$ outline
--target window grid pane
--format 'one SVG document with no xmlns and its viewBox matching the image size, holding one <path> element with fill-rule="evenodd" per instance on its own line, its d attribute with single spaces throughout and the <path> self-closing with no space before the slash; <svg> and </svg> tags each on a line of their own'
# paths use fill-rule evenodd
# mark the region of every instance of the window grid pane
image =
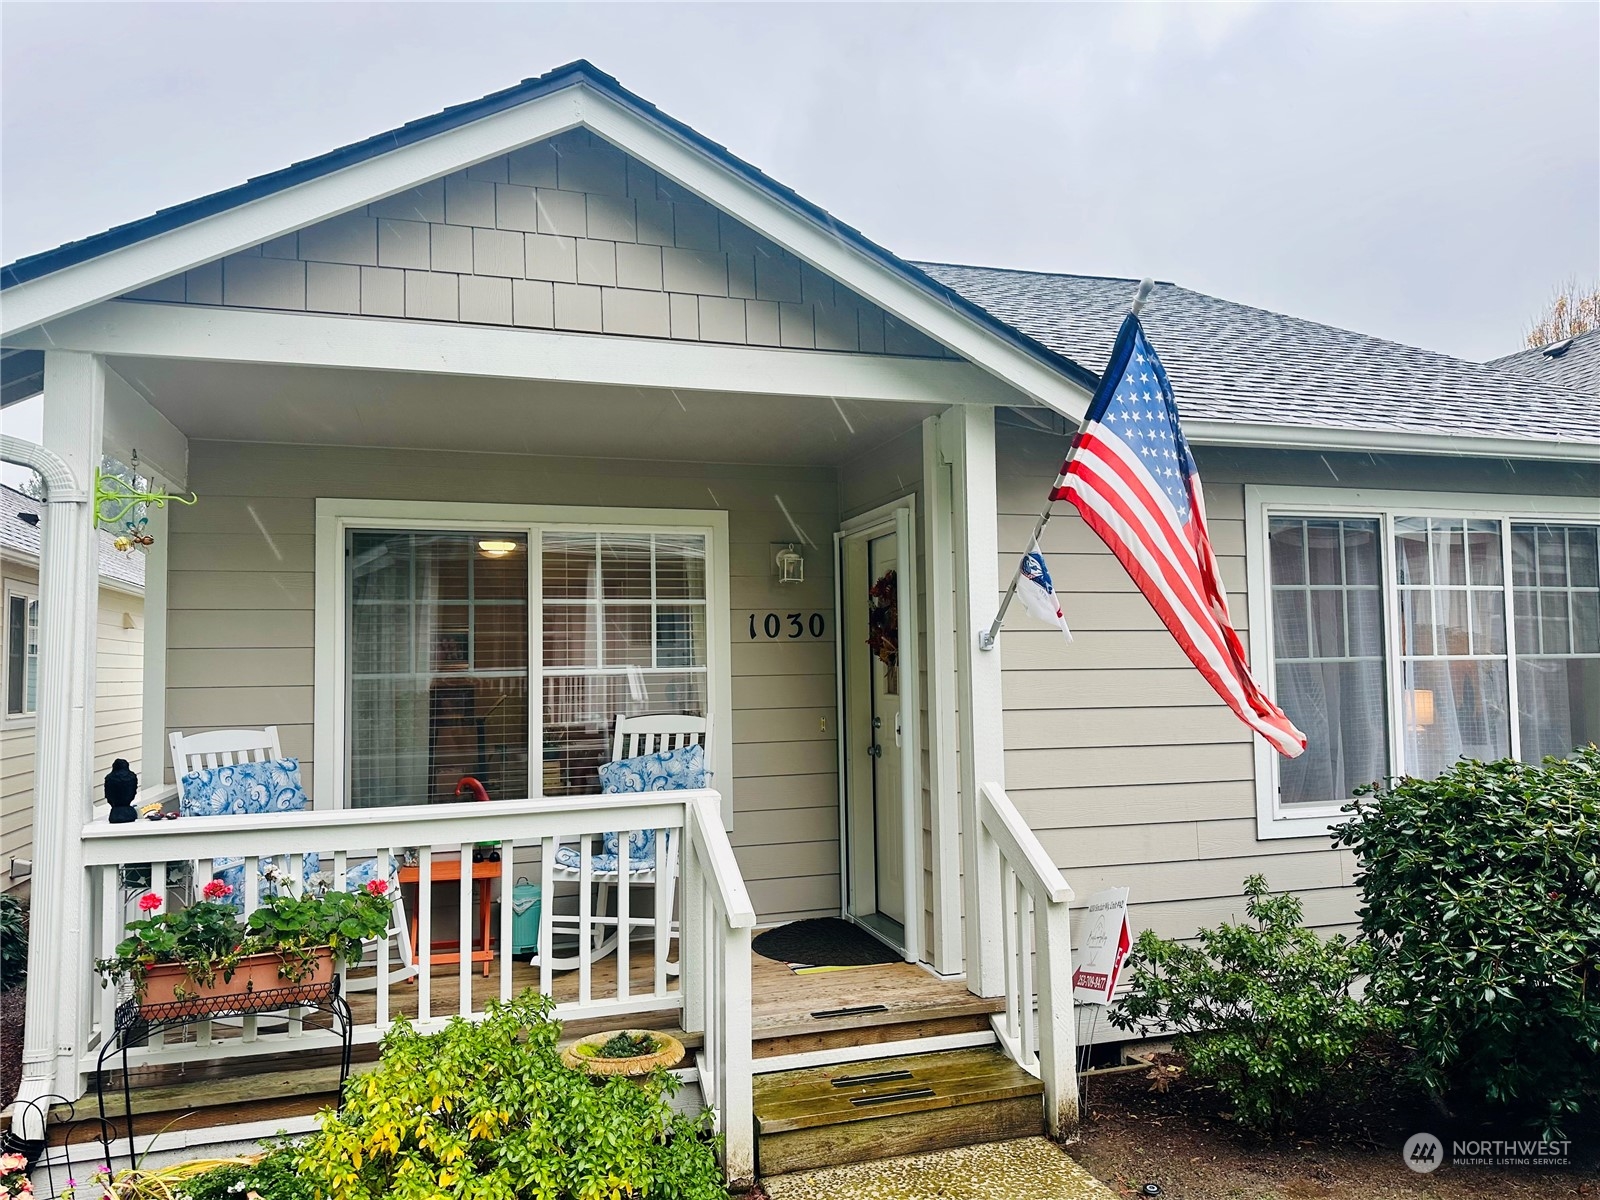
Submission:
<svg viewBox="0 0 1600 1200">
<path fill-rule="evenodd" d="M 1505 638 L 1505 605 L 1500 524 L 1496 521 L 1447 517 L 1397 517 L 1394 522 L 1397 562 L 1406 563 L 1411 586 L 1401 590 L 1401 717 L 1404 771 L 1432 779 L 1462 756 L 1484 759 L 1504 757 L 1510 750 L 1509 698 Z M 1428 546 L 1428 570 L 1425 580 L 1417 569 L 1419 544 Z"/>
<path fill-rule="evenodd" d="M 493 799 L 518 799 L 528 793 L 528 572 L 526 535 L 498 532 L 351 530 L 347 536 L 349 805 L 361 807 L 453 801 L 462 776 L 479 778 Z"/>
<path fill-rule="evenodd" d="M 543 795 L 581 795 L 599 792 L 598 766 L 611 758 L 612 728 L 617 714 L 672 713 L 704 715 L 707 706 L 706 583 L 706 540 L 703 534 L 546 532 L 542 549 L 546 579 L 543 610 Z"/>
<path fill-rule="evenodd" d="M 1536 762 L 1547 756 L 1566 756 L 1577 746 L 1600 740 L 1600 579 L 1597 575 L 1597 527 L 1533 523 L 1512 525 L 1513 547 L 1518 551 L 1513 564 L 1513 597 L 1517 658 L 1519 753 L 1525 761 Z"/>
<path fill-rule="evenodd" d="M 1388 771 L 1378 522 L 1370 519 L 1319 519 L 1286 517 L 1271 519 L 1269 530 L 1271 563 L 1276 699 L 1309 739 L 1307 752 L 1280 765 L 1279 799 L 1284 807 L 1333 804 L 1348 798 L 1355 786 L 1382 778 Z"/>
</svg>

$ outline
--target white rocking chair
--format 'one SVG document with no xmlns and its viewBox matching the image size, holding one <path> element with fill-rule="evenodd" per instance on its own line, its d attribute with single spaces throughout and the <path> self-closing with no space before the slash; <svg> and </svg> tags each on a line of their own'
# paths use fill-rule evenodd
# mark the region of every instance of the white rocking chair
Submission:
<svg viewBox="0 0 1600 1200">
<path fill-rule="evenodd" d="M 596 885 L 596 900 L 591 920 L 595 925 L 589 956 L 591 963 L 615 952 L 620 936 L 630 936 L 634 927 L 655 928 L 658 918 L 669 921 L 670 937 L 678 936 L 678 923 L 672 920 L 679 849 L 675 830 L 665 830 L 663 844 L 657 844 L 652 865 L 636 867 L 627 873 L 630 890 L 642 886 L 655 889 L 655 916 L 635 917 L 631 910 L 626 933 L 617 927 L 618 916 L 607 913 L 612 889 L 620 876 L 620 869 L 601 870 L 591 862 L 590 881 Z M 695 745 L 709 746 L 709 720 L 705 717 L 676 714 L 634 716 L 616 715 L 611 761 L 674 750 Z M 581 869 L 551 863 L 548 867 L 548 880 L 574 882 L 581 880 Z M 552 955 L 550 966 L 559 972 L 578 968 L 583 954 L 581 946 L 577 953 L 567 956 Z M 577 917 L 551 916 L 554 931 L 579 933 Z M 679 963 L 669 962 L 666 971 L 675 976 L 679 971 Z M 530 965 L 540 965 L 538 951 L 530 958 Z"/>
<path fill-rule="evenodd" d="M 283 758 L 277 726 L 257 730 L 233 729 L 190 734 L 175 732 L 169 738 L 173 768 L 179 792 L 180 812 L 182 804 L 182 781 L 185 775 L 201 769 Z M 396 982 L 417 976 L 418 968 L 414 965 L 408 922 L 405 915 L 401 890 L 396 885 L 393 889 L 392 925 L 390 931 L 401 965 L 390 970 L 389 980 Z M 375 970 L 372 977 L 346 981 L 345 991 L 374 990 L 378 982 Z M 374 946 L 371 955 L 373 962 L 352 963 L 349 966 L 376 966 Z M 396 865 L 391 864 L 391 884 Z M 204 884 L 197 879 L 197 889 Z"/>
</svg>

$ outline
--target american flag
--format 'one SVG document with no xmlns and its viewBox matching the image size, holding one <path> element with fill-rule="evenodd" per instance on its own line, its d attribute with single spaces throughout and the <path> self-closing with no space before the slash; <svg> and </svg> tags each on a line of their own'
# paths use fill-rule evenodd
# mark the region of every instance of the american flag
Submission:
<svg viewBox="0 0 1600 1200">
<path fill-rule="evenodd" d="M 1252 678 L 1241 641 L 1229 618 L 1226 595 L 1206 526 L 1200 478 L 1181 426 L 1170 383 L 1136 316 L 1130 313 L 1120 329 L 1109 364 L 1052 491 L 1051 500 L 1068 500 L 1114 553 L 1195 666 L 1238 717 L 1287 757 L 1299 756 L 1307 739 Z"/>
</svg>

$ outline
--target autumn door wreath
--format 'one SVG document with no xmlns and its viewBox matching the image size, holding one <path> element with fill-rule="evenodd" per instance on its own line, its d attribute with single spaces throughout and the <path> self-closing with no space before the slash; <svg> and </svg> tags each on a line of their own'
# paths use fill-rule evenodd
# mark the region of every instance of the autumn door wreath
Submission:
<svg viewBox="0 0 1600 1200">
<path fill-rule="evenodd" d="M 897 576 L 895 570 L 888 570 L 870 587 L 868 613 L 868 644 L 873 654 L 886 668 L 885 687 L 888 694 L 898 694 L 898 636 Z"/>
</svg>

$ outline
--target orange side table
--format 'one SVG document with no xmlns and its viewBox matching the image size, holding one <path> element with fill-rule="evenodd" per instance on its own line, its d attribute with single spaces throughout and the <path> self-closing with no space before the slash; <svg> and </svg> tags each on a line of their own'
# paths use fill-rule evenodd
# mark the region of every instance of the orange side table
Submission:
<svg viewBox="0 0 1600 1200">
<path fill-rule="evenodd" d="M 483 963 L 482 975 L 489 976 L 489 964 L 496 956 L 491 944 L 492 883 L 501 876 L 502 864 L 495 862 L 475 862 L 471 864 L 471 876 L 479 910 L 479 949 L 463 948 L 456 942 L 434 942 L 429 948 L 444 947 L 444 952 L 430 954 L 432 964 L 459 964 L 463 951 L 469 954 L 471 961 Z M 420 965 L 419 932 L 420 866 L 400 866 L 398 877 L 400 884 L 418 886 L 418 903 L 411 908 L 410 928 L 413 951 L 413 965 Z M 461 882 L 461 861 L 460 857 L 449 859 L 433 859 L 430 871 L 430 885 Z"/>
</svg>

